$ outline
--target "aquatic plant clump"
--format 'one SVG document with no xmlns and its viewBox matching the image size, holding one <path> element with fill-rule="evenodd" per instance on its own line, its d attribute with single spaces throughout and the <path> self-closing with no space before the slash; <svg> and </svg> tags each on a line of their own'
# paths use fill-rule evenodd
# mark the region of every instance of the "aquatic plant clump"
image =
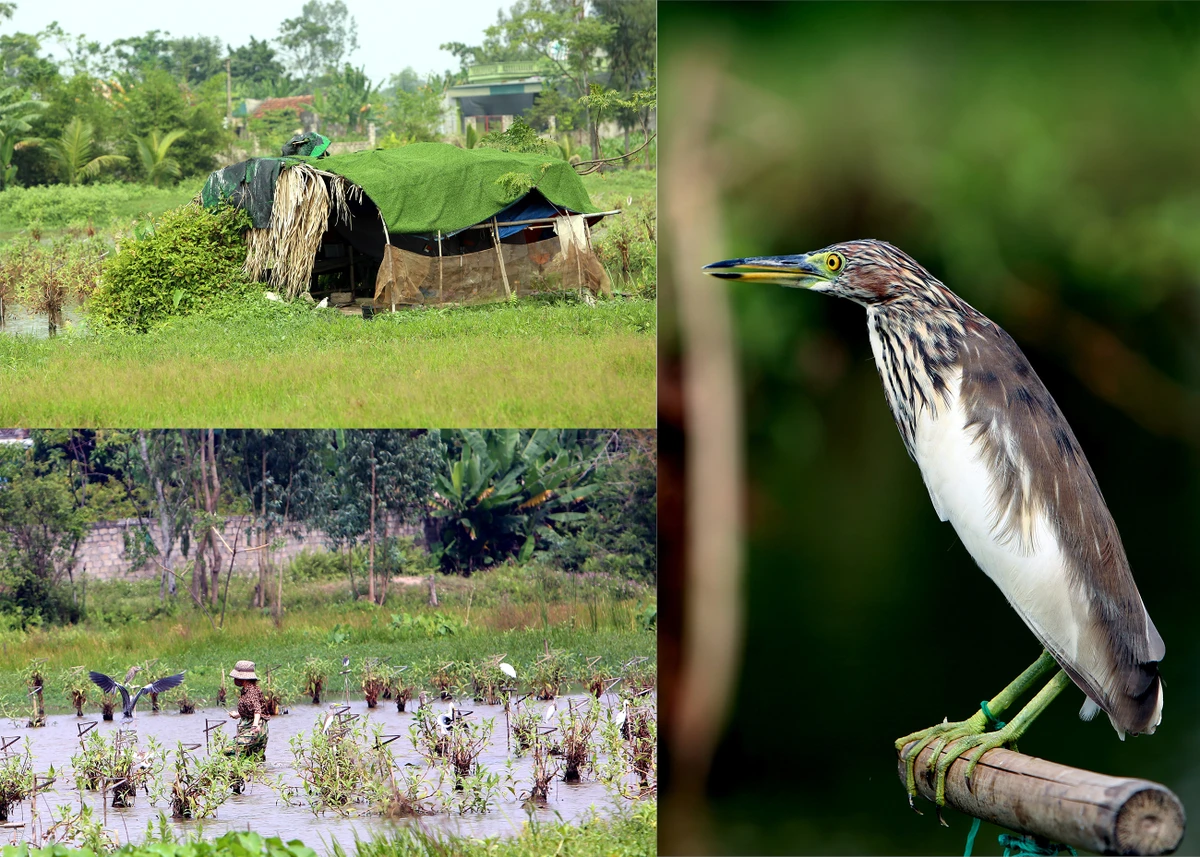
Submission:
<svg viewBox="0 0 1200 857">
<path fill-rule="evenodd" d="M 197 756 L 181 743 L 175 751 L 175 775 L 169 791 L 168 798 L 173 818 L 190 819 L 211 817 L 232 794 L 241 792 L 258 767 L 255 761 L 233 752 L 228 741 L 218 741 L 207 756 Z"/>
<path fill-rule="evenodd" d="M 564 766 L 563 775 L 564 781 L 570 783 L 580 782 L 584 771 L 593 764 L 593 751 L 591 739 L 599 721 L 600 706 L 595 704 L 583 705 L 569 704 L 568 709 L 560 715 L 561 751 Z"/>
<path fill-rule="evenodd" d="M 309 696 L 314 705 L 320 704 L 322 691 L 324 690 L 327 679 L 327 667 L 321 660 L 313 656 L 309 656 L 302 667 L 303 673 L 304 693 Z"/>
<path fill-rule="evenodd" d="M 23 752 L 0 757 L 0 821 L 8 821 L 10 812 L 13 806 L 26 799 L 34 788 L 34 777 L 32 757 L 27 743 Z"/>
<path fill-rule="evenodd" d="M 81 741 L 80 752 L 72 756 L 70 760 L 75 780 L 81 789 L 112 793 L 112 807 L 133 807 L 136 793 L 140 789 L 148 792 L 150 783 L 158 777 L 163 767 L 161 748 L 153 738 L 148 739 L 146 748 L 136 746 L 136 733 L 117 731 L 110 739 L 93 730 Z"/>
<path fill-rule="evenodd" d="M 302 733 L 291 739 L 290 745 L 298 772 L 302 781 L 305 800 L 315 815 L 329 809 L 345 816 L 358 808 L 378 812 L 388 805 L 391 792 L 389 787 L 393 765 L 391 754 L 380 740 L 381 730 L 344 713 L 331 712 L 320 718 L 311 733 Z"/>
</svg>

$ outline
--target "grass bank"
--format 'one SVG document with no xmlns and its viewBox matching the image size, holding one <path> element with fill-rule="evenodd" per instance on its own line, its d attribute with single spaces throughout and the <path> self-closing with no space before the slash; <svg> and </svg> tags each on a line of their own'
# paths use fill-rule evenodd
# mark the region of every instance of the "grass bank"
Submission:
<svg viewBox="0 0 1200 857">
<path fill-rule="evenodd" d="M 530 301 L 465 308 L 408 311 L 380 316 L 371 322 L 303 307 L 267 306 L 234 318 L 187 318 L 148 334 L 69 333 L 49 340 L 0 335 L 0 424 L 8 426 L 116 426 L 240 425 L 245 427 L 422 425 L 491 426 L 561 425 L 635 427 L 655 424 L 656 304 L 646 300 L 613 298 L 591 307 L 576 300 Z"/>
<path fill-rule="evenodd" d="M 26 714 L 30 703 L 23 673 L 34 662 L 45 679 L 45 703 L 51 712 L 66 713 L 70 708 L 67 672 L 77 665 L 120 676 L 132 665 L 158 659 L 151 672 L 164 674 L 187 670 L 187 694 L 198 701 L 213 701 L 226 671 L 239 659 L 250 658 L 262 666 L 274 666 L 273 680 L 284 701 L 300 700 L 306 662 L 313 658 L 341 693 L 341 658 L 352 660 L 351 687 L 356 697 L 367 658 L 390 658 L 392 666 L 408 665 L 408 680 L 432 694 L 434 674 L 442 672 L 456 688 L 469 686 L 475 668 L 499 654 L 517 668 L 520 684 L 545 677 L 547 648 L 565 687 L 580 685 L 592 672 L 589 659 L 600 656 L 599 669 L 615 677 L 632 658 L 648 658 L 639 672 L 653 674 L 657 650 L 655 631 L 646 619 L 656 597 L 653 588 L 626 581 L 506 567 L 468 578 L 437 576 L 439 607 L 429 608 L 424 580 L 392 583 L 385 607 L 353 598 L 348 581 L 324 578 L 285 581 L 283 618 L 277 623 L 270 610 L 249 608 L 253 579 L 233 578 L 223 625 L 219 606 L 206 616 L 182 593 L 162 604 L 155 581 L 93 582 L 79 594 L 90 618 L 83 625 L 0 630 L 0 704 L 12 717 Z"/>
<path fill-rule="evenodd" d="M 594 817 L 581 823 L 526 824 L 517 837 L 479 840 L 462 837 L 441 837 L 413 828 L 398 829 L 392 836 L 357 842 L 354 852 L 335 847 L 334 853 L 339 857 L 353 852 L 359 857 L 442 857 L 451 854 L 467 857 L 535 857 L 539 855 L 555 855 L 559 857 L 648 857 L 657 854 L 657 801 L 640 801 L 609 818 Z"/>
</svg>

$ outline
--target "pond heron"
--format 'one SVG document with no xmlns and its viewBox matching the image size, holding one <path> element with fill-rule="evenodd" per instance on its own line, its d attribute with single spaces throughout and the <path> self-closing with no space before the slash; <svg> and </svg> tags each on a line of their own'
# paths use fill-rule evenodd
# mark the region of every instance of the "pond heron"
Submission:
<svg viewBox="0 0 1200 857">
<path fill-rule="evenodd" d="M 951 523 L 969 553 L 1000 590 L 1046 650 L 1034 664 L 966 721 L 943 723 L 898 739 L 897 751 L 914 744 L 905 755 L 909 801 L 916 795 L 914 764 L 922 749 L 936 741 L 929 767 L 936 763 L 936 804 L 944 805 L 945 775 L 954 760 L 970 752 L 967 779 L 986 750 L 1015 743 L 1041 711 L 1072 681 L 1087 695 L 1080 716 L 1087 721 L 1103 709 L 1119 735 L 1153 732 L 1161 721 L 1164 694 L 1158 668 L 1166 650 L 1134 582 L 1121 540 L 1088 462 L 1064 416 L 1020 349 L 1005 331 L 961 299 L 905 253 L 882 241 L 859 239 L 801 255 L 731 259 L 706 266 L 703 271 L 715 277 L 804 288 L 849 299 L 866 307 L 869 337 L 885 395 L 908 453 L 917 462 L 938 518 Z M 996 716 L 1048 673 L 1051 680 L 1003 727 L 989 732 Z"/>
</svg>

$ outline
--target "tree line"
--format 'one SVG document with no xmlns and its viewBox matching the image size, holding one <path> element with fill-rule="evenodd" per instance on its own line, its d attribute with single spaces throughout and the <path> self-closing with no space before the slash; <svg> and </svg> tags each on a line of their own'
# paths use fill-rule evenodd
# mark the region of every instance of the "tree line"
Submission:
<svg viewBox="0 0 1200 857">
<path fill-rule="evenodd" d="M 216 605 L 231 551 L 256 549 L 259 559 L 255 606 L 268 606 L 273 575 L 283 572 L 269 557 L 285 535 L 319 529 L 329 550 L 345 552 L 359 545 L 367 552 L 366 594 L 374 603 L 385 603 L 389 576 L 378 567 L 377 552 L 388 545 L 390 522 L 428 522 L 429 551 L 445 573 L 470 574 L 498 563 L 548 561 L 568 571 L 596 571 L 653 581 L 655 574 L 655 440 L 653 431 L 603 430 L 42 430 L 32 432 L 28 445 L 0 444 L 0 614 L 21 627 L 31 621 L 71 622 L 83 619 L 78 597 L 80 548 L 95 522 L 133 520 L 125 535 L 124 554 L 135 568 L 153 569 L 161 600 L 179 598 L 203 608 Z M 240 532 L 226 526 L 233 518 L 246 522 Z"/>
<path fill-rule="evenodd" d="M 598 123 L 612 119 L 629 131 L 645 127 L 653 103 L 656 15 L 654 0 L 518 0 L 507 13 L 501 9 L 482 46 L 451 43 L 441 46 L 460 59 L 460 69 L 422 75 L 409 66 L 383 80 L 372 80 L 351 60 L 358 46 L 357 23 L 342 0 L 307 0 L 298 16 L 284 20 L 275 36 L 233 47 L 215 36 L 173 36 L 158 29 L 105 44 L 65 31 L 57 22 L 38 33 L 0 33 L 0 187 L 113 180 L 166 184 L 207 175 L 237 140 L 226 124 L 228 70 L 234 100 L 310 95 L 325 130 L 339 136 L 361 134 L 369 121 L 377 124 L 383 146 L 439 139 L 446 89 L 465 80 L 470 64 L 531 59 L 539 61 L 547 83 L 526 121 L 544 131 L 553 115 L 558 131 L 587 130 L 594 158 L 599 158 Z M 283 109 L 249 120 L 249 132 L 274 147 L 296 126 L 296 109 Z M 16 4 L 0 2 L 0 21 L 11 16 Z M 48 53 L 56 45 L 67 58 L 59 63 Z"/>
</svg>

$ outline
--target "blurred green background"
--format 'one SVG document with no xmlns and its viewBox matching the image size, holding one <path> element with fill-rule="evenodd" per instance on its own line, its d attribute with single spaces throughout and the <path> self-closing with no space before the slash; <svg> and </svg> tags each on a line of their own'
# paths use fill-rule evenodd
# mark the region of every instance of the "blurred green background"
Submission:
<svg viewBox="0 0 1200 857">
<path fill-rule="evenodd" d="M 1016 338 L 1072 423 L 1118 524 L 1143 598 L 1166 642 L 1164 722 L 1156 735 L 1118 741 L 1105 716 L 1084 724 L 1076 715 L 1084 696 L 1073 688 L 1054 704 L 1020 744 L 1023 752 L 1109 774 L 1150 778 L 1173 788 L 1193 814 L 1200 812 L 1200 406 L 1200 4 L 666 3 L 659 5 L 662 134 L 694 133 L 679 145 L 705 147 L 712 169 L 686 179 L 717 188 L 723 239 L 709 258 L 804 252 L 850 238 L 874 237 L 895 243 Z M 853 303 L 771 286 L 729 285 L 744 391 L 747 468 L 747 637 L 741 676 L 707 787 L 716 853 L 961 853 L 970 819 L 948 812 L 949 831 L 909 810 L 896 773 L 893 739 L 944 718 L 963 719 L 1038 656 L 1038 644 L 933 509 L 887 409 L 868 345 L 863 309 Z M 666 385 L 678 345 L 676 305 L 702 278 L 694 265 L 671 257 L 676 219 L 663 225 L 660 339 Z M 698 134 L 692 59 L 721 76 L 715 118 Z M 994 828 L 984 825 L 975 853 L 1000 853 Z M 1195 823 L 1179 853 L 1200 853 Z M 663 203 L 683 185 L 663 174 Z"/>
</svg>

